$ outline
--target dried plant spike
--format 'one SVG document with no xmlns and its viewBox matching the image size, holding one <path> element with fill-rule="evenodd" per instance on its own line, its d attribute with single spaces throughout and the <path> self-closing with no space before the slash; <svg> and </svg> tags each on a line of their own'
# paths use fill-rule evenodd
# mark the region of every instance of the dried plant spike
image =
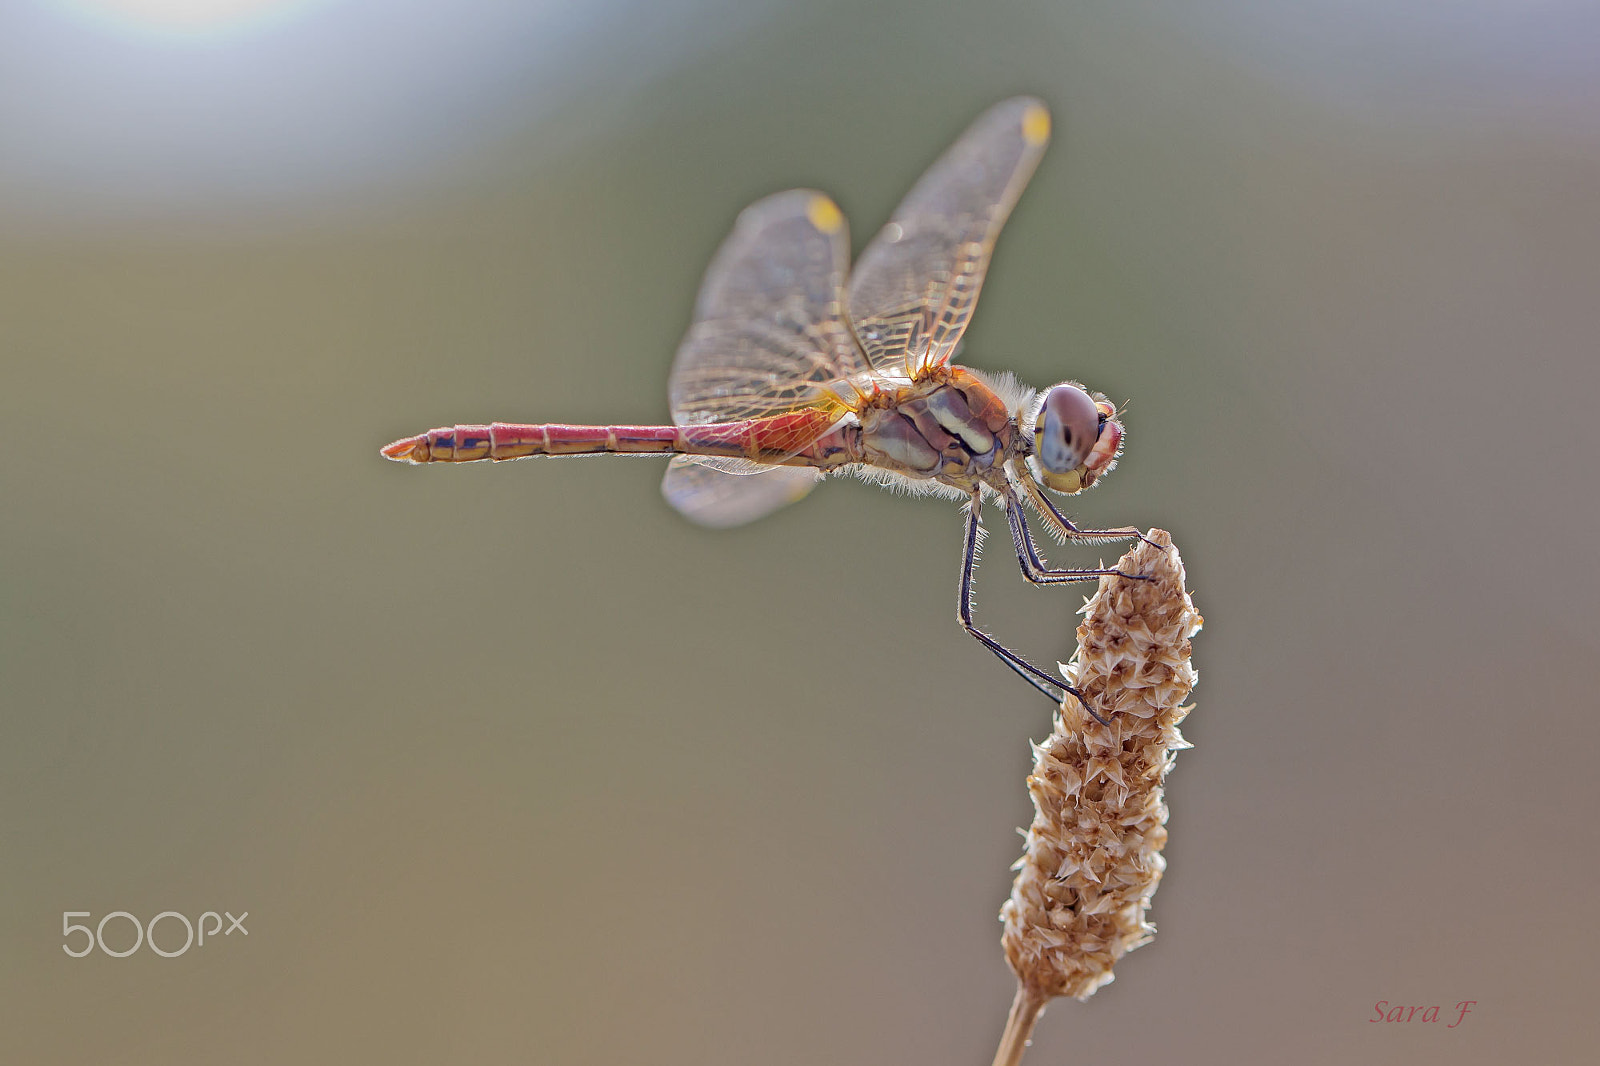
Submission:
<svg viewBox="0 0 1600 1066">
<path fill-rule="evenodd" d="M 1144 917 L 1166 864 L 1160 852 L 1167 838 L 1163 782 L 1177 751 L 1187 746 L 1177 727 L 1191 708 L 1184 704 L 1197 678 L 1190 660 L 1190 638 L 1203 624 L 1186 591 L 1183 564 L 1168 532 L 1153 530 L 1117 563 L 1121 572 L 1151 576 L 1149 582 L 1106 575 L 1084 608 L 1074 660 L 1064 667 L 1066 677 L 1111 724 L 1099 725 L 1069 694 L 1046 741 L 1034 746 L 1035 764 L 1027 782 L 1036 810 L 1010 898 L 1002 907 L 1003 947 L 1020 986 L 1005 1039 L 995 1063 L 1016 1063 L 1036 1017 L 1051 998 L 1068 995 L 1083 1001 L 1113 978 L 1112 967 L 1123 954 L 1149 941 L 1154 931 Z"/>
</svg>

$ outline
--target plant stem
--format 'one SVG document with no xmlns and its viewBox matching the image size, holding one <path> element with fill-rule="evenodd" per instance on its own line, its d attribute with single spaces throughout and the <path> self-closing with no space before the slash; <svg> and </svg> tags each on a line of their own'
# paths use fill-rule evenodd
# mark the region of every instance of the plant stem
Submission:
<svg viewBox="0 0 1600 1066">
<path fill-rule="evenodd" d="M 1030 993 L 1020 982 L 992 1066 L 1018 1066 L 1029 1043 L 1029 1039 L 1037 1021 L 1043 1012 L 1047 1001 L 1044 997 Z"/>
</svg>

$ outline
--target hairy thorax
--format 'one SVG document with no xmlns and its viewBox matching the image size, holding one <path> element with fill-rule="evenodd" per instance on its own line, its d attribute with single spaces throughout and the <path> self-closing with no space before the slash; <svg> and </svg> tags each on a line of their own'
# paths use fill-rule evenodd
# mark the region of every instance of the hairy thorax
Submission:
<svg viewBox="0 0 1600 1066">
<path fill-rule="evenodd" d="M 1007 459 L 1015 429 L 1011 414 L 995 392 L 962 367 L 938 367 L 911 384 L 899 389 L 881 391 L 859 410 L 861 459 L 869 464 L 914 478 L 931 479 L 959 488 L 972 488 Z"/>
</svg>

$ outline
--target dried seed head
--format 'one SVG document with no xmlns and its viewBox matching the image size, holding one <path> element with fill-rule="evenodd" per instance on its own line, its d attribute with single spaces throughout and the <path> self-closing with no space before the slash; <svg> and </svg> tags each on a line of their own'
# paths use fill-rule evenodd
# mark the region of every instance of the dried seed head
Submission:
<svg viewBox="0 0 1600 1066">
<path fill-rule="evenodd" d="M 1064 674 L 1110 725 L 1097 724 L 1070 694 L 1056 718 L 1052 736 L 1034 747 L 1036 762 L 1027 782 L 1036 810 L 1010 898 L 1002 908 L 1004 950 L 1020 985 L 1019 996 L 1041 1005 L 1057 995 L 1084 1000 L 1113 979 L 1112 966 L 1123 954 L 1149 941 L 1155 930 L 1144 917 L 1165 865 L 1161 852 L 1167 836 L 1162 784 L 1177 750 L 1186 747 L 1177 727 L 1191 708 L 1183 705 L 1195 682 L 1189 639 L 1203 624 L 1188 595 L 1181 560 L 1166 531 L 1151 530 L 1148 543 L 1139 543 L 1117 563 L 1122 572 L 1152 576 L 1153 582 L 1105 576 L 1082 612 L 1087 617 L 1077 630 L 1079 648 Z"/>
</svg>

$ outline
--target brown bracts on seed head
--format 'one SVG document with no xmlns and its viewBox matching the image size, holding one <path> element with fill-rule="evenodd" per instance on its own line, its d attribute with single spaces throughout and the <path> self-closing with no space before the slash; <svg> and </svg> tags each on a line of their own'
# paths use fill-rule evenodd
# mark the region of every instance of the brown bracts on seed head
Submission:
<svg viewBox="0 0 1600 1066">
<path fill-rule="evenodd" d="M 1021 987 L 1020 996 L 1042 1004 L 1057 995 L 1084 999 L 1112 979 L 1112 966 L 1126 952 L 1148 942 L 1155 931 L 1144 918 L 1166 864 L 1161 852 L 1167 837 L 1163 782 L 1177 751 L 1189 746 L 1177 728 L 1192 708 L 1184 704 L 1197 678 L 1190 660 L 1190 638 L 1203 624 L 1186 591 L 1183 565 L 1166 531 L 1153 530 L 1117 563 L 1121 571 L 1149 576 L 1153 581 L 1103 576 L 1078 629 L 1079 648 L 1065 676 L 1111 723 L 1097 725 L 1074 697 L 1065 700 L 1051 736 L 1035 748 L 1035 764 L 1027 782 L 1036 810 L 1010 899 L 1002 908 L 1004 950 Z"/>
</svg>

